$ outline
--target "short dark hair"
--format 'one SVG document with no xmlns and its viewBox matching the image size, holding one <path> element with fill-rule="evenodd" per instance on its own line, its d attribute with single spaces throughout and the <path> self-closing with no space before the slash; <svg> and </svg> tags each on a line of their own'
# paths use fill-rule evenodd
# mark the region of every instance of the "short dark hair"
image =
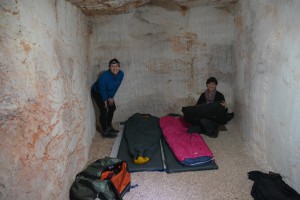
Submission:
<svg viewBox="0 0 300 200">
<path fill-rule="evenodd" d="M 216 78 L 215 77 L 211 77 L 207 79 L 206 84 L 212 83 L 216 83 L 214 84 L 218 85 L 218 82 Z"/>
<path fill-rule="evenodd" d="M 115 57 L 113 60 L 112 58 L 109 62 L 109 67 L 113 64 L 118 64 L 120 67 L 120 63 Z"/>
</svg>

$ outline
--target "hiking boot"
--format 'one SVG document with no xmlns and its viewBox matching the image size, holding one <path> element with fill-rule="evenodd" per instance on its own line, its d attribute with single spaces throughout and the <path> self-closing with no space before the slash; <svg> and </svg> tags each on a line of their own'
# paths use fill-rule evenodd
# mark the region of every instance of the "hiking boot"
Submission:
<svg viewBox="0 0 300 200">
<path fill-rule="evenodd" d="M 119 130 L 114 129 L 112 126 L 108 128 L 108 131 L 112 133 L 119 133 Z"/>
<path fill-rule="evenodd" d="M 201 126 L 193 125 L 188 128 L 188 133 L 197 133 L 201 134 L 203 132 L 200 127 Z"/>
<path fill-rule="evenodd" d="M 234 113 L 233 112 L 231 113 L 227 113 L 226 115 L 227 121 L 229 121 L 234 117 Z"/>
<path fill-rule="evenodd" d="M 211 138 L 217 138 L 219 133 L 219 130 L 217 129 L 215 130 L 214 130 L 208 133 L 209 132 L 204 132 L 201 134 L 203 134 Z"/>
<path fill-rule="evenodd" d="M 212 132 L 212 133 L 209 137 L 213 138 L 217 138 L 219 133 L 219 130 L 217 128 L 216 130 Z"/>
<path fill-rule="evenodd" d="M 117 134 L 113 133 L 108 130 L 103 131 L 101 133 L 102 137 L 107 138 L 113 138 L 117 137 Z"/>
</svg>

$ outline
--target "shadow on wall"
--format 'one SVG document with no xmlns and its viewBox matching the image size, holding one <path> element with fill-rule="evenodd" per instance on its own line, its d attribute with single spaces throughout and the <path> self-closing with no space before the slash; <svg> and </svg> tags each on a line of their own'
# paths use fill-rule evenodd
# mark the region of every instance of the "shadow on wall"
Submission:
<svg viewBox="0 0 300 200">
<path fill-rule="evenodd" d="M 95 121 L 96 131 L 99 133 L 101 133 L 102 129 L 100 123 L 100 111 L 94 99 L 92 97 L 93 107 L 94 107 Z"/>
</svg>

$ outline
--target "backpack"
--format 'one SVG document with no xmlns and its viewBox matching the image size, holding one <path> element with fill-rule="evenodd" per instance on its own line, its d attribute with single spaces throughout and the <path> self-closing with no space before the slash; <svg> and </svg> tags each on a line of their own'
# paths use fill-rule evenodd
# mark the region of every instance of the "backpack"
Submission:
<svg viewBox="0 0 300 200">
<path fill-rule="evenodd" d="M 130 174 L 128 171 L 127 163 L 117 158 L 106 157 L 96 161 L 91 164 L 85 169 L 76 175 L 76 178 L 72 185 L 70 189 L 70 200 L 121 200 L 125 193 L 130 190 L 131 183 Z"/>
</svg>

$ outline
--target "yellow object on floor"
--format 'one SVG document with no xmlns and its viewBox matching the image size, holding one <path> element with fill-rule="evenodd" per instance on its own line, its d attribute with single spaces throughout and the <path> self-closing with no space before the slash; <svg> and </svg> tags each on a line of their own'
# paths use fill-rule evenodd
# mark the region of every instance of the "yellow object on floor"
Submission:
<svg viewBox="0 0 300 200">
<path fill-rule="evenodd" d="M 149 161 L 150 160 L 149 157 L 145 157 L 139 156 L 138 158 L 134 160 L 134 163 L 137 164 L 143 164 Z"/>
</svg>

